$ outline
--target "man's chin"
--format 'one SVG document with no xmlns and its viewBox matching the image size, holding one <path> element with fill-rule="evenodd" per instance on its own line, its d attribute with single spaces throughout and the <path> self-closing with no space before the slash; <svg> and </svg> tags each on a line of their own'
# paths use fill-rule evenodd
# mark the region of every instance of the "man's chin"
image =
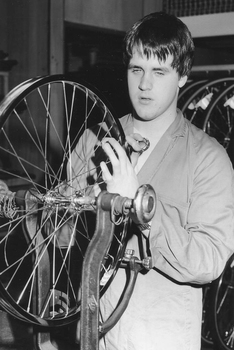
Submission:
<svg viewBox="0 0 234 350">
<path fill-rule="evenodd" d="M 141 112 L 137 113 L 135 110 L 135 113 L 133 115 L 135 119 L 145 121 L 150 121 L 154 119 L 155 119 L 155 115 L 147 113 L 143 113 Z"/>
</svg>

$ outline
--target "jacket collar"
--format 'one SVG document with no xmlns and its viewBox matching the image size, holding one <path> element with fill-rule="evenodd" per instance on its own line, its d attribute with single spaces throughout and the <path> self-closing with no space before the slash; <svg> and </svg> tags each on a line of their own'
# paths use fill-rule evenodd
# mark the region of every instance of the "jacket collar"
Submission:
<svg viewBox="0 0 234 350">
<path fill-rule="evenodd" d="M 184 136 L 186 132 L 187 124 L 185 119 L 182 113 L 178 108 L 177 110 L 177 115 L 174 121 L 173 122 L 166 131 L 165 134 L 169 137 L 174 138 L 178 137 L 182 137 Z M 121 118 L 121 123 L 123 128 L 126 135 L 133 133 L 133 119 L 132 114 L 129 114 Z"/>
</svg>

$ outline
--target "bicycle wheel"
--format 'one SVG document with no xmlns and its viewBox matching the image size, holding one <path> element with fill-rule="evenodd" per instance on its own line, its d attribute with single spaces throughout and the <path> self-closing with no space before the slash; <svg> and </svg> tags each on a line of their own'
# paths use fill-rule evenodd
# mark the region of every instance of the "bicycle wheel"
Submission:
<svg viewBox="0 0 234 350">
<path fill-rule="evenodd" d="M 228 77 L 226 78 L 222 78 L 209 81 L 207 83 L 203 84 L 195 90 L 185 102 L 181 108 L 181 110 L 186 118 L 190 120 L 193 124 L 202 129 L 204 124 L 205 116 L 206 111 L 211 102 L 214 100 L 217 95 L 221 91 L 234 82 L 234 77 Z"/>
<path fill-rule="evenodd" d="M 0 259 L 0 284 L 1 306 L 16 317 L 34 324 L 46 326 L 54 326 L 67 324 L 79 317 L 80 307 L 80 290 L 82 263 L 86 249 L 95 231 L 96 219 L 95 199 L 99 191 L 105 189 L 105 185 L 101 178 L 100 161 L 109 162 L 102 150 L 101 142 L 104 137 L 114 137 L 121 145 L 125 146 L 125 137 L 119 121 L 98 93 L 81 83 L 69 79 L 61 75 L 30 79 L 12 90 L 0 106 L 0 177 L 4 182 L 0 186 Z M 124 241 L 128 220 L 116 227 L 114 238 L 102 265 L 100 287 L 101 293 L 112 279 L 124 250 Z M 4 188 L 4 183 L 10 188 L 11 192 Z"/>
<path fill-rule="evenodd" d="M 190 97 L 195 92 L 202 86 L 206 84 L 208 81 L 208 79 L 203 79 L 201 80 L 196 80 L 189 82 L 187 82 L 185 86 L 180 90 L 178 98 L 178 108 L 181 109 L 182 109 L 184 105 Z"/>
<path fill-rule="evenodd" d="M 232 255 L 230 259 L 229 259 L 223 272 L 219 279 L 215 283 L 214 288 L 212 292 L 213 293 L 212 312 L 213 328 L 212 326 L 213 333 L 213 337 L 215 345 L 217 345 L 218 349 L 224 349 L 229 350 L 234 348 L 234 314 L 233 310 L 234 296 L 234 255 Z"/>
<path fill-rule="evenodd" d="M 232 147 L 230 147 L 232 138 L 234 121 L 234 84 L 232 84 L 221 91 L 212 101 L 207 109 L 204 120 L 203 129 L 206 132 L 211 136 L 216 138 L 220 144 L 222 144 L 229 154 L 231 159 L 233 159 L 232 152 Z"/>
</svg>

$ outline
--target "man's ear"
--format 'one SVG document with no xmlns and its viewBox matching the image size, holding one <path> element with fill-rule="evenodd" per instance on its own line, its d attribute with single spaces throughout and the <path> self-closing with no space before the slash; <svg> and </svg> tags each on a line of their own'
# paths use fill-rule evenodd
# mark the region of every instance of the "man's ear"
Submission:
<svg viewBox="0 0 234 350">
<path fill-rule="evenodd" d="M 181 88 L 186 84 L 188 77 L 187 75 L 180 77 L 178 85 L 180 89 Z"/>
</svg>

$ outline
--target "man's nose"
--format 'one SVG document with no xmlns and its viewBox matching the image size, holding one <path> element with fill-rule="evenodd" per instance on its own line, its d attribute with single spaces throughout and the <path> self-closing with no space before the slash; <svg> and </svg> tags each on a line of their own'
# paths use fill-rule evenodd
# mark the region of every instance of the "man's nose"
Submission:
<svg viewBox="0 0 234 350">
<path fill-rule="evenodd" d="M 152 79 L 150 75 L 146 73 L 144 73 L 141 78 L 139 85 L 139 89 L 142 90 L 150 90 L 152 87 Z"/>
</svg>

